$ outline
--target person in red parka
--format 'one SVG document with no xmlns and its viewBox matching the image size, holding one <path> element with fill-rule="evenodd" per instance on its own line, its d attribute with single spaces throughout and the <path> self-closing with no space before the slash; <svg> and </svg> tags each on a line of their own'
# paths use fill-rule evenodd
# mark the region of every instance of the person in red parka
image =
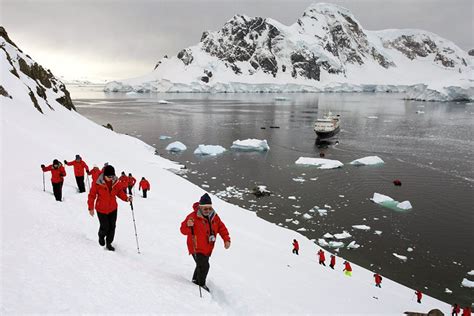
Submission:
<svg viewBox="0 0 474 316">
<path fill-rule="evenodd" d="M 116 249 L 111 245 L 114 239 L 118 207 L 116 199 L 117 195 L 121 199 L 126 202 L 132 201 L 132 196 L 127 196 L 123 189 L 123 184 L 120 183 L 115 175 L 115 171 L 113 166 L 109 165 L 105 167 L 103 172 L 92 186 L 88 196 L 88 209 L 91 216 L 94 216 L 94 206 L 97 213 L 100 225 L 98 233 L 99 243 L 102 246 L 106 245 L 106 249 L 113 251 Z"/>
<path fill-rule="evenodd" d="M 456 303 L 451 307 L 453 307 L 452 312 L 452 316 L 458 316 L 458 314 L 459 314 L 461 310 L 458 304 Z"/>
<path fill-rule="evenodd" d="M 417 302 L 420 303 L 421 303 L 422 296 L 422 292 L 418 290 L 417 291 L 416 289 L 415 294 L 417 297 Z"/>
<path fill-rule="evenodd" d="M 132 195 L 132 190 L 136 182 L 136 179 L 131 175 L 133 174 L 129 173 L 128 178 L 128 187 L 129 195 Z"/>
<path fill-rule="evenodd" d="M 190 213 L 181 224 L 180 230 L 182 234 L 187 236 L 187 245 L 189 253 L 192 255 L 196 265 L 191 281 L 209 292 L 209 289 L 206 285 L 206 280 L 209 269 L 209 259 L 212 253 L 216 239 L 218 233 L 224 241 L 224 248 L 228 249 L 231 244 L 229 233 L 225 225 L 212 207 L 212 200 L 206 192 L 200 199 L 200 201 L 193 204 L 193 212 Z"/>
<path fill-rule="evenodd" d="M 66 175 L 66 172 L 64 168 L 60 162 L 56 159 L 54 159 L 52 165 L 47 166 L 47 168 L 43 163 L 41 166 L 43 172 L 45 172 L 50 171 L 52 176 L 51 175 L 51 180 L 53 189 L 53 193 L 55 197 L 56 201 L 62 201 L 62 192 L 63 180 Z"/>
<path fill-rule="evenodd" d="M 325 254 L 323 250 L 321 249 L 320 249 L 317 254 L 318 254 L 319 258 L 319 262 L 320 266 L 321 264 L 325 266 L 326 266 L 325 263 Z"/>
<path fill-rule="evenodd" d="M 95 183 L 99 177 L 102 172 L 103 171 L 99 169 L 97 165 L 94 165 L 92 171 L 91 169 L 89 173 L 92 177 L 92 183 Z"/>
<path fill-rule="evenodd" d="M 351 277 L 352 275 L 352 268 L 349 262 L 348 261 L 344 261 L 344 266 L 345 266 L 343 270 L 345 273 L 345 275 Z"/>
<path fill-rule="evenodd" d="M 150 189 L 150 183 L 144 178 L 146 177 L 142 177 L 142 178 L 139 184 L 139 190 L 143 190 L 143 198 L 147 198 L 147 191 L 151 190 Z"/>
<path fill-rule="evenodd" d="M 374 276 L 375 282 L 375 286 L 381 288 L 381 286 L 382 278 L 380 274 L 376 273 L 372 276 Z"/>
<path fill-rule="evenodd" d="M 125 192 L 126 194 L 127 192 L 128 182 L 129 180 L 124 171 L 122 171 L 121 174 L 120 178 L 119 176 L 119 181 L 122 185 L 123 189 Z"/>
<path fill-rule="evenodd" d="M 335 255 L 331 254 L 330 259 L 330 265 L 329 265 L 333 270 L 336 262 L 336 258 Z"/>
<path fill-rule="evenodd" d="M 463 308 L 462 316 L 471 316 L 471 308 L 468 306 L 467 306 Z"/>
<path fill-rule="evenodd" d="M 293 248 L 292 253 L 298 255 L 299 248 L 299 244 L 297 240 L 295 238 L 293 241 Z"/>
<path fill-rule="evenodd" d="M 83 161 L 80 155 L 76 155 L 74 160 L 70 162 L 65 161 L 64 159 L 64 163 L 69 166 L 73 166 L 77 185 L 78 187 L 79 193 L 82 193 L 86 191 L 85 189 L 84 180 L 84 172 L 85 170 L 88 175 L 89 173 L 89 168 L 87 164 Z"/>
</svg>

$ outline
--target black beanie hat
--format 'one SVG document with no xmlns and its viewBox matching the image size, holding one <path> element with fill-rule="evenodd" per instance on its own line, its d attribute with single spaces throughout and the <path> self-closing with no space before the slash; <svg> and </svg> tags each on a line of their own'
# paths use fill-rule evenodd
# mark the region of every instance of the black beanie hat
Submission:
<svg viewBox="0 0 474 316">
<path fill-rule="evenodd" d="M 104 176 L 115 176 L 115 170 L 113 166 L 112 165 L 108 165 L 104 167 Z"/>
<path fill-rule="evenodd" d="M 59 165 L 60 163 L 58 159 L 54 159 L 53 161 L 53 165 Z"/>
<path fill-rule="evenodd" d="M 202 205 L 208 205 L 212 204 L 212 202 L 210 197 L 206 192 L 200 199 L 199 204 Z"/>
</svg>

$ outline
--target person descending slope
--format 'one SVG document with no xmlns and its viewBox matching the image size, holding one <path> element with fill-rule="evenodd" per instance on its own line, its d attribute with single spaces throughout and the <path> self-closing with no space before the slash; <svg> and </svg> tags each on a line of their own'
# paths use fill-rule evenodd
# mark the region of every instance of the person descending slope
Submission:
<svg viewBox="0 0 474 316">
<path fill-rule="evenodd" d="M 372 276 L 374 276 L 375 282 L 375 286 L 381 288 L 381 286 L 382 278 L 380 274 L 376 273 Z"/>
<path fill-rule="evenodd" d="M 64 163 L 69 166 L 73 166 L 77 185 L 78 187 L 79 193 L 82 193 L 86 191 L 84 183 L 84 169 L 88 175 L 89 173 L 89 168 L 87 164 L 83 161 L 80 155 L 76 155 L 74 160 L 70 162 L 65 161 L 64 159 Z"/>
<path fill-rule="evenodd" d="M 132 195 L 132 190 L 136 182 L 136 179 L 131 175 L 133 174 L 129 173 L 128 178 L 128 189 L 129 195 Z"/>
<path fill-rule="evenodd" d="M 321 264 L 325 266 L 326 266 L 325 263 L 325 254 L 323 250 L 321 249 L 320 249 L 317 254 L 318 254 L 319 258 L 319 262 L 320 266 Z"/>
<path fill-rule="evenodd" d="M 422 296 L 422 292 L 418 290 L 417 291 L 416 289 L 415 294 L 417 297 L 417 302 L 420 303 L 421 303 Z"/>
<path fill-rule="evenodd" d="M 47 168 L 43 163 L 41 166 L 43 172 L 51 171 L 51 179 L 53 190 L 53 191 L 56 201 L 62 201 L 62 192 L 63 180 L 66 175 L 66 172 L 64 168 L 60 162 L 56 159 L 54 159 L 52 165 L 47 166 Z"/>
<path fill-rule="evenodd" d="M 206 286 L 206 280 L 209 269 L 209 259 L 212 253 L 216 239 L 218 233 L 224 241 L 224 248 L 228 249 L 231 244 L 229 233 L 225 225 L 213 208 L 210 196 L 206 192 L 200 199 L 200 201 L 193 204 L 193 212 L 190 213 L 181 224 L 180 230 L 182 234 L 187 236 L 187 245 L 189 253 L 192 255 L 196 265 L 192 278 L 192 282 L 198 285 L 207 291 L 210 289 Z"/>
<path fill-rule="evenodd" d="M 127 192 L 127 190 L 129 178 L 126 175 L 124 171 L 122 171 L 121 174 L 120 178 L 119 176 L 119 181 L 121 184 L 126 194 Z"/>
<path fill-rule="evenodd" d="M 143 198 L 147 198 L 147 191 L 151 190 L 150 189 L 150 183 L 144 178 L 146 177 L 142 177 L 142 178 L 139 184 L 139 190 L 143 190 Z"/>
<path fill-rule="evenodd" d="M 132 196 L 127 196 L 124 190 L 124 186 L 120 183 L 115 175 L 115 171 L 113 166 L 109 165 L 105 167 L 103 172 L 92 186 L 88 196 L 88 209 L 91 216 L 94 216 L 94 207 L 97 212 L 97 216 L 99 220 L 100 225 L 98 233 L 99 243 L 102 246 L 106 245 L 106 249 L 113 251 L 116 249 L 111 245 L 114 239 L 118 207 L 116 199 L 117 196 L 125 202 L 132 202 Z"/>
<path fill-rule="evenodd" d="M 298 255 L 299 247 L 298 241 L 295 238 L 293 241 L 293 248 L 292 253 Z"/>
<path fill-rule="evenodd" d="M 345 275 L 351 277 L 352 275 L 352 268 L 349 262 L 348 261 L 344 261 L 344 264 L 345 266 L 343 270 L 345 273 Z"/>
<path fill-rule="evenodd" d="M 336 258 L 335 255 L 331 254 L 330 259 L 330 265 L 329 265 L 333 270 L 336 262 Z"/>
</svg>

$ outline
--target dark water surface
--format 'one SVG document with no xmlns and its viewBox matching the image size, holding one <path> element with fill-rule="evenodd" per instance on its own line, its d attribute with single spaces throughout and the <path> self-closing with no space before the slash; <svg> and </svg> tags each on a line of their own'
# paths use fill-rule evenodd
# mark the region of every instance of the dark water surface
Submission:
<svg viewBox="0 0 474 316">
<path fill-rule="evenodd" d="M 347 231 L 354 237 L 342 240 L 347 244 L 354 240 L 362 246 L 357 249 L 340 248 L 339 254 L 349 260 L 449 303 L 471 304 L 474 300 L 474 290 L 460 287 L 463 278 L 474 279 L 466 273 L 474 269 L 474 105 L 463 103 L 430 103 L 405 101 L 397 94 L 195 94 L 105 94 L 98 88 L 71 87 L 70 91 L 78 112 L 100 124 L 111 123 L 116 131 L 133 135 L 154 146 L 163 157 L 185 164 L 189 170 L 184 177 L 230 202 L 254 211 L 263 219 L 299 232 L 316 241 L 328 232 L 332 234 Z M 341 133 L 330 142 L 316 143 L 312 128 L 315 119 L 329 109 L 342 117 Z M 233 141 L 248 138 L 266 139 L 271 149 L 265 153 L 236 152 L 229 149 Z M 345 166 L 339 169 L 326 170 L 296 165 L 298 157 L 318 157 L 322 151 L 328 159 L 340 160 Z M 372 203 L 369 199 L 375 192 L 387 195 L 399 201 L 410 200 L 413 210 L 397 212 Z M 200 157 L 192 154 L 199 144 L 220 145 L 229 150 L 218 157 Z M 355 167 L 348 164 L 352 160 L 376 154 L 386 162 L 380 166 Z M 171 141 L 181 141 L 189 148 L 181 154 L 170 154 L 164 149 Z M 258 184 L 267 185 L 273 196 L 257 198 L 248 191 Z M 329 210 L 326 217 L 308 211 L 315 205 Z M 352 225 L 370 225 L 370 231 L 355 230 Z M 406 263 L 398 259 L 392 253 L 408 256 Z M 391 183 L 395 179 L 400 179 L 404 185 L 396 187 Z M 172 136 L 170 140 L 159 140 L 160 135 Z M 171 104 L 159 104 L 160 99 L 170 100 Z M 452 290 L 454 294 L 445 294 L 445 288 Z M 314 217 L 308 219 L 302 216 L 306 213 Z M 374 234 L 375 230 L 382 231 L 381 235 Z M 287 248 L 291 251 L 291 239 Z"/>
</svg>

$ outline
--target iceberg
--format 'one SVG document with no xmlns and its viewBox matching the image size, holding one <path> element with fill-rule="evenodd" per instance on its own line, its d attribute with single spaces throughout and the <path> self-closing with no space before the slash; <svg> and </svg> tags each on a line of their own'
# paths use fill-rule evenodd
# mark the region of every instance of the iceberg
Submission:
<svg viewBox="0 0 474 316">
<path fill-rule="evenodd" d="M 339 168 L 343 166 L 343 163 L 337 160 L 333 160 L 321 158 L 301 157 L 299 157 L 295 164 L 308 165 L 312 165 L 318 167 L 318 169 L 332 169 Z"/>
<path fill-rule="evenodd" d="M 462 287 L 473 288 L 474 288 L 474 281 L 471 281 L 465 278 L 463 278 L 461 285 Z"/>
<path fill-rule="evenodd" d="M 323 236 L 323 238 L 329 238 L 327 239 L 334 238 L 334 236 L 333 235 L 329 233 L 325 233 Z"/>
<path fill-rule="evenodd" d="M 322 239 L 318 239 L 318 244 L 323 247 L 328 246 L 329 246 L 329 243 L 326 242 L 326 240 L 321 238 Z"/>
<path fill-rule="evenodd" d="M 358 166 L 373 165 L 384 164 L 384 162 L 380 157 L 376 156 L 368 156 L 366 157 L 360 158 L 352 161 L 351 163 L 349 164 Z"/>
<path fill-rule="evenodd" d="M 349 243 L 347 247 L 347 249 L 356 249 L 360 247 L 360 245 L 355 242 L 357 241 L 353 241 Z"/>
<path fill-rule="evenodd" d="M 368 230 L 372 229 L 369 226 L 365 225 L 353 225 L 352 227 L 355 229 L 368 231 Z"/>
<path fill-rule="evenodd" d="M 329 247 L 334 248 L 340 248 L 344 247 L 344 243 L 342 242 L 335 241 L 331 241 L 328 243 Z"/>
<path fill-rule="evenodd" d="M 238 140 L 234 141 L 231 147 L 231 149 L 244 151 L 267 151 L 270 149 L 266 140 L 251 139 L 248 139 L 244 140 Z"/>
<path fill-rule="evenodd" d="M 467 273 L 467 274 L 471 276 L 474 276 L 474 270 L 472 270 Z"/>
<path fill-rule="evenodd" d="M 400 255 L 396 253 L 393 253 L 394 256 L 399 259 L 405 262 L 406 262 L 408 258 L 406 256 Z"/>
<path fill-rule="evenodd" d="M 225 148 L 219 145 L 204 145 L 202 144 L 198 146 L 194 152 L 194 154 L 199 155 L 206 155 L 215 156 L 223 153 L 227 150 Z"/>
<path fill-rule="evenodd" d="M 377 193 L 374 193 L 373 198 L 371 200 L 376 203 L 379 204 L 385 203 L 386 202 L 390 202 L 394 201 L 391 197 Z"/>
<path fill-rule="evenodd" d="M 352 237 L 347 231 L 343 231 L 343 233 L 338 234 L 334 234 L 334 237 L 337 239 L 344 239 Z"/>
<path fill-rule="evenodd" d="M 438 84 L 434 85 L 418 84 L 407 87 L 405 99 L 423 101 L 440 101 L 444 102 L 451 101 L 470 101 L 474 100 L 474 88 L 472 84 L 466 83 L 459 81 L 460 85 L 458 86 Z"/>
<path fill-rule="evenodd" d="M 185 151 L 187 148 L 184 144 L 178 141 L 171 143 L 166 147 L 166 151 L 177 152 Z"/>
<path fill-rule="evenodd" d="M 388 196 L 382 194 L 376 193 L 374 193 L 373 197 L 369 200 L 371 200 L 376 203 L 385 207 L 398 211 L 403 211 L 407 210 L 412 209 L 412 205 L 409 201 L 405 201 L 401 202 L 395 200 Z"/>
<path fill-rule="evenodd" d="M 412 206 L 410 202 L 408 201 L 404 201 L 402 202 L 397 204 L 396 206 L 401 209 L 406 210 L 412 209 Z"/>
</svg>

